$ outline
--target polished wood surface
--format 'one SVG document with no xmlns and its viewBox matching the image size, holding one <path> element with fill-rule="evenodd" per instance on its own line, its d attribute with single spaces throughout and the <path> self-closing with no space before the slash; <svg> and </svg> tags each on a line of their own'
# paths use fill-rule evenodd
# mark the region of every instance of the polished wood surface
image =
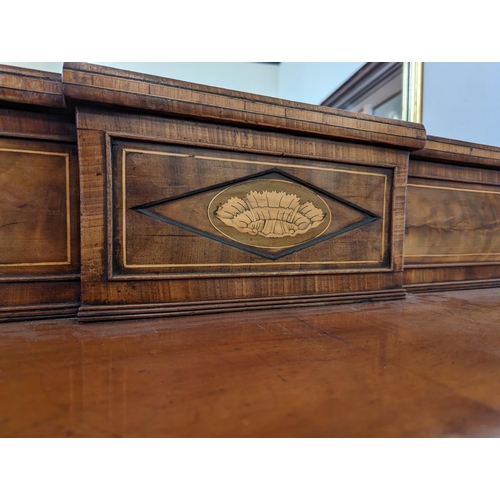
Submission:
<svg viewBox="0 0 500 500">
<path fill-rule="evenodd" d="M 135 141 L 115 143 L 114 170 L 114 214 L 115 240 L 118 246 L 119 266 L 113 274 L 145 275 L 154 272 L 160 275 L 182 276 L 186 272 L 215 275 L 278 272 L 285 267 L 289 272 L 314 274 L 317 270 L 355 268 L 390 268 L 390 198 L 393 169 L 357 167 L 342 163 L 314 162 L 292 158 L 283 160 L 271 156 L 231 153 L 201 148 L 170 146 L 161 147 Z M 237 224 L 266 222 L 268 228 L 283 228 L 282 222 L 293 223 L 293 216 L 308 220 L 299 210 L 300 203 L 310 203 L 307 214 L 320 210 L 321 216 L 317 229 L 313 227 L 301 234 L 270 237 L 263 232 L 252 234 L 251 228 Z M 217 211 L 232 198 L 232 205 L 225 219 L 217 217 Z M 296 211 L 291 209 L 287 212 L 291 195 L 300 201 Z M 253 190 L 253 208 L 246 205 L 246 200 Z M 236 220 L 236 227 L 226 225 Z"/>
<path fill-rule="evenodd" d="M 81 321 L 186 314 L 216 310 L 220 311 L 405 297 L 402 285 L 404 220 L 408 151 L 424 146 L 425 132 L 423 126 L 176 81 L 80 63 L 66 63 L 63 74 L 63 91 L 69 102 L 76 105 L 81 187 L 82 255 L 82 304 L 78 313 Z M 274 192 L 281 201 L 293 197 L 320 214 L 317 227 L 308 227 L 308 233 L 277 235 L 296 220 L 294 213 L 273 200 Z M 241 213 L 218 218 L 220 208 L 252 195 L 257 192 L 260 205 L 247 210 L 246 219 L 252 228 L 241 231 L 228 221 Z M 250 234 L 261 223 L 266 227 L 265 232 Z"/>
<path fill-rule="evenodd" d="M 61 75 L 0 65 L 0 322 L 16 319 L 76 315 L 80 291 L 79 282 L 79 178 L 74 113 L 65 109 L 61 86 Z"/>
<path fill-rule="evenodd" d="M 500 285 L 500 148 L 444 139 L 430 136 L 424 149 L 412 153 L 410 158 L 406 212 L 406 222 L 404 272 L 405 287 L 414 291 L 428 291 Z"/>
<path fill-rule="evenodd" d="M 500 186 L 472 184 L 420 179 L 411 176 L 408 185 L 408 200 L 406 226 L 407 236 L 405 243 L 405 261 L 406 265 L 415 264 L 485 262 L 500 261 Z"/>
<path fill-rule="evenodd" d="M 76 148 L 72 148 L 67 145 L 40 144 L 33 141 L 0 139 L 0 190 L 3 194 L 0 200 L 0 266 L 3 272 L 8 272 L 7 266 L 11 267 L 10 272 L 20 271 L 24 274 L 30 266 L 30 272 L 35 273 L 41 268 L 59 270 L 59 266 L 64 266 L 65 271 L 79 272 L 79 268 L 73 264 L 77 255 L 76 245 L 72 246 L 71 240 L 78 237 L 78 230 L 72 226 L 78 217 L 77 195 L 78 177 L 76 155 Z"/>
<path fill-rule="evenodd" d="M 0 65 L 0 190 L 5 194 L 0 200 L 0 321 L 74 315 L 80 303 L 80 232 L 82 236 L 83 301 L 78 312 L 81 321 L 202 314 L 206 312 L 241 311 L 405 298 L 405 289 L 415 292 L 500 286 L 500 148 L 428 136 L 420 125 L 81 63 L 65 63 L 62 75 Z"/>
<path fill-rule="evenodd" d="M 410 295 L 405 301 L 179 318 L 82 324 L 73 319 L 21 322 L 0 325 L 0 436 L 5 437 L 112 437 L 194 437 L 500 437 L 500 302 L 496 289 Z"/>
</svg>

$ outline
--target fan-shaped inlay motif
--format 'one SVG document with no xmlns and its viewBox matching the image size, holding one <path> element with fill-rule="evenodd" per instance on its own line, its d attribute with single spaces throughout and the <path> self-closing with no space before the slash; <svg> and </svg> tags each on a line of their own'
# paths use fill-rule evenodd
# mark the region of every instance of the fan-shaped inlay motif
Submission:
<svg viewBox="0 0 500 500">
<path fill-rule="evenodd" d="M 276 179 L 258 179 L 231 186 L 218 193 L 209 204 L 208 213 L 209 219 L 217 230 L 226 236 L 247 245 L 271 248 L 285 248 L 318 237 L 329 227 L 331 215 L 327 204 L 315 193 L 304 186 L 293 182 Z"/>
</svg>

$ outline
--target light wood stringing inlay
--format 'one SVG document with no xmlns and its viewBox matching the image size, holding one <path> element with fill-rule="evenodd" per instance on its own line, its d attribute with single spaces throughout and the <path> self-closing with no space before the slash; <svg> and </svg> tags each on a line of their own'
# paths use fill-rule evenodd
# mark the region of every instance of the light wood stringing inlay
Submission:
<svg viewBox="0 0 500 500">
<path fill-rule="evenodd" d="M 307 265 L 334 264 L 377 264 L 382 262 L 384 257 L 384 252 L 387 208 L 387 176 L 379 173 L 363 172 L 353 170 L 300 165 L 284 163 L 266 162 L 251 160 L 241 160 L 233 158 L 229 159 L 221 157 L 198 155 L 194 155 L 130 148 L 123 148 L 122 153 L 122 226 L 123 239 L 122 241 L 123 251 L 123 267 L 132 269 L 149 268 L 185 268 L 216 267 L 226 266 L 229 267 L 245 267 Z M 126 184 L 126 157 L 127 153 L 136 153 L 167 156 L 172 156 L 206 160 L 235 162 L 237 163 L 263 165 L 273 167 L 285 167 L 298 169 L 341 172 L 356 175 L 380 177 L 384 179 L 383 205 L 382 212 L 381 256 L 379 260 L 329 261 L 270 262 L 250 263 L 236 263 L 228 262 L 195 264 L 197 263 L 183 264 L 129 264 L 127 261 L 127 246 L 126 242 L 127 236 L 126 217 L 127 207 Z"/>
<path fill-rule="evenodd" d="M 331 213 L 326 203 L 315 193 L 301 185 L 288 181 L 273 179 L 267 179 L 240 183 L 224 189 L 213 198 L 208 207 L 208 217 L 212 225 L 225 236 L 250 246 L 262 248 L 286 248 L 293 247 L 302 242 L 316 238 L 326 231 L 331 221 Z M 241 234 L 236 238 L 231 236 L 225 226 L 236 229 Z M 241 197 L 235 196 L 241 191 Z"/>
<path fill-rule="evenodd" d="M 0 264 L 0 267 L 15 267 L 38 266 L 48 266 L 50 265 L 59 266 L 71 264 L 71 223 L 70 210 L 71 206 L 70 197 L 69 159 L 69 154 L 65 153 L 41 151 L 27 150 L 7 148 L 0 148 L 0 151 L 7 152 L 32 154 L 43 155 L 61 156 L 65 158 L 66 199 L 66 231 L 67 235 L 66 242 L 67 248 L 66 250 L 67 260 L 63 262 L 28 262 L 22 263 Z"/>
<path fill-rule="evenodd" d="M 500 195 L 499 191 L 484 190 L 480 190 L 463 188 L 454 188 L 443 186 L 437 186 L 417 184 L 409 183 L 407 187 L 412 187 L 424 189 L 433 189 L 440 190 L 455 191 L 487 194 Z M 500 252 L 479 252 L 477 253 L 459 253 L 437 254 L 405 254 L 405 257 L 425 257 L 429 258 L 438 257 L 458 257 L 463 256 L 465 257 L 470 256 L 493 255 L 500 255 Z"/>
</svg>

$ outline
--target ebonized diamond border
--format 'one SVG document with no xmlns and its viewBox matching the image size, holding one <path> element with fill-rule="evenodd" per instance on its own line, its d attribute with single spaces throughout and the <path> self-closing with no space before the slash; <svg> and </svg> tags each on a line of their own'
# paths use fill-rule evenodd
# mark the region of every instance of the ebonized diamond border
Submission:
<svg viewBox="0 0 500 500">
<path fill-rule="evenodd" d="M 170 224 L 177 227 L 255 255 L 271 260 L 275 261 L 281 258 L 336 237 L 381 219 L 381 217 L 355 204 L 341 198 L 318 187 L 302 180 L 277 168 L 273 168 L 268 170 L 222 183 L 206 187 L 171 197 L 132 207 L 130 209 L 159 221 Z M 214 235 L 199 229 L 160 215 L 150 211 L 149 208 L 212 190 L 225 188 L 238 183 L 253 179 L 261 178 L 271 174 L 277 174 L 308 188 L 315 192 L 344 205 L 365 215 L 363 220 L 332 233 L 324 235 L 274 254 L 266 253 L 257 249 L 220 236 Z"/>
</svg>

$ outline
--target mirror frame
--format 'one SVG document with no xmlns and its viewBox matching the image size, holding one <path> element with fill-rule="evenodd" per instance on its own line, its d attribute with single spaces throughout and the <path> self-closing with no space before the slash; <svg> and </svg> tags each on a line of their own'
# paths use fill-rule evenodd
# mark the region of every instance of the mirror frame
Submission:
<svg viewBox="0 0 500 500">
<path fill-rule="evenodd" d="M 423 82 L 424 62 L 403 62 L 402 85 L 402 119 L 406 121 L 422 123 L 423 99 Z"/>
</svg>

